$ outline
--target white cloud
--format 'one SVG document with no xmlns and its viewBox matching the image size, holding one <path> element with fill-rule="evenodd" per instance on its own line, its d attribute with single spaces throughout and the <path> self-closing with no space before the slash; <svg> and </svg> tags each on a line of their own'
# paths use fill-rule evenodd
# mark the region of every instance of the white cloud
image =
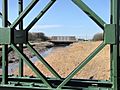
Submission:
<svg viewBox="0 0 120 90">
<path fill-rule="evenodd" d="M 61 25 L 36 25 L 31 29 L 33 30 L 46 29 L 57 28 L 64 27 Z"/>
</svg>

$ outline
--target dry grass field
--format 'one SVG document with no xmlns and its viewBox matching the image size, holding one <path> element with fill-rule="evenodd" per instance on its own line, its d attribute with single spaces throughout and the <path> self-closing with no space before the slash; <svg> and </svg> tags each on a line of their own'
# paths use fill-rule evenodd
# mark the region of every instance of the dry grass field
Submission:
<svg viewBox="0 0 120 90">
<path fill-rule="evenodd" d="M 97 41 L 99 42 L 82 42 L 74 43 L 69 46 L 65 48 L 64 47 L 58 48 L 52 51 L 45 59 L 62 77 L 65 77 L 76 67 L 93 51 L 101 42 Z M 108 80 L 110 75 L 110 62 L 109 55 L 110 57 L 109 50 L 109 45 L 108 45 L 96 55 L 85 67 L 74 76 L 74 78 L 91 79 L 97 79 L 102 80 L 100 79 Z M 38 61 L 34 63 L 40 70 L 44 74 L 49 77 L 53 77 L 53 75 Z M 25 66 L 25 75 L 36 75 L 28 68 L 30 67 Z"/>
</svg>

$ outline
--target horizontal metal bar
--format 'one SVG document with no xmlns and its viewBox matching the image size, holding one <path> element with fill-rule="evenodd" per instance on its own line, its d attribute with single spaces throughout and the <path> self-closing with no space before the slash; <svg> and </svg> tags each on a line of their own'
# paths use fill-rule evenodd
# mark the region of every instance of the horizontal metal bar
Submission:
<svg viewBox="0 0 120 90">
<path fill-rule="evenodd" d="M 13 22 L 14 23 L 10 25 L 10 28 L 15 28 L 20 22 L 29 12 L 35 5 L 39 0 L 32 0 L 32 2 L 27 6 L 23 12 L 21 12 L 21 13 L 17 19 Z"/>
<path fill-rule="evenodd" d="M 44 83 L 45 84 L 49 87 L 52 88 L 52 86 L 47 80 L 47 79 L 39 70 L 29 59 L 23 52 L 19 52 L 21 51 L 13 44 L 11 44 L 11 46 L 15 51 L 15 53 L 16 51 L 19 55 L 26 63 L 34 72 Z"/>
<path fill-rule="evenodd" d="M 53 5 L 56 0 L 51 0 L 53 1 L 50 1 L 44 9 L 37 15 L 34 19 L 28 26 L 25 30 L 29 31 L 37 22 L 45 13 L 45 11 L 46 13 L 48 9 Z"/>
<path fill-rule="evenodd" d="M 67 87 L 63 89 L 57 89 L 53 88 L 53 89 L 43 87 L 39 88 L 41 87 L 33 87 L 27 86 L 29 87 L 24 87 L 18 86 L 20 87 L 16 86 L 17 87 L 13 86 L 3 86 L 5 87 L 1 86 L 0 85 L 0 90 L 27 90 L 25 89 L 30 90 L 114 90 L 111 88 L 107 88 L 93 87 L 88 88 L 90 87 L 83 87 L 79 88 L 73 87 Z"/>
<path fill-rule="evenodd" d="M 89 55 L 81 64 L 80 64 L 69 74 L 66 78 L 58 87 L 58 88 L 62 88 L 75 74 L 79 71 L 90 61 L 91 61 L 91 60 L 97 53 L 103 49 L 106 44 L 103 42 Z"/>
<path fill-rule="evenodd" d="M 32 52 L 38 57 L 38 58 L 47 68 L 56 78 L 61 79 L 61 78 L 57 72 L 49 65 L 39 53 L 31 46 L 29 42 L 28 41 L 27 46 L 31 51 Z"/>
<path fill-rule="evenodd" d="M 82 87 L 86 87 L 94 85 L 98 85 L 96 86 L 101 87 L 111 88 L 112 86 L 112 82 L 109 81 L 95 80 L 79 79 L 71 79 L 66 85 L 66 86 L 71 87 L 76 87 L 77 88 Z M 10 82 L 18 82 L 31 83 L 29 82 L 35 83 L 42 84 L 42 83 L 41 79 L 37 78 L 21 77 L 23 78 L 19 77 L 9 77 L 8 80 Z M 66 78 L 63 78 L 59 80 L 55 78 L 47 78 L 49 82 L 53 84 L 54 86 L 55 84 L 55 88 Z M 0 79 L 1 81 L 1 77 Z"/>
<path fill-rule="evenodd" d="M 106 24 L 105 21 L 104 21 L 92 10 L 83 2 L 81 1 L 83 0 L 72 0 L 77 6 L 83 10 L 83 12 L 85 12 L 94 22 L 104 30 L 104 25 Z"/>
<path fill-rule="evenodd" d="M 14 86 L 10 85 L 12 86 L 8 85 L 10 86 L 5 85 L 4 86 L 0 86 L 0 90 L 51 90 L 53 89 L 43 87 L 39 88 L 41 87 L 37 87 L 27 86 L 16 86 L 12 85 Z"/>
</svg>

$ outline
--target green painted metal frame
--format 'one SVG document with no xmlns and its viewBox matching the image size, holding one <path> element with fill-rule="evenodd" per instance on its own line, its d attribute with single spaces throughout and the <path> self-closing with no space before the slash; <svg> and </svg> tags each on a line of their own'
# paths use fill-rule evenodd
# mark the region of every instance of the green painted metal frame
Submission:
<svg viewBox="0 0 120 90">
<path fill-rule="evenodd" d="M 82 90 L 119 90 L 120 88 L 120 84 L 119 86 L 120 81 L 119 79 L 120 75 L 119 71 L 120 69 L 119 62 L 119 18 L 120 14 L 119 5 L 119 0 L 111 0 L 111 20 L 110 24 L 106 24 L 96 13 L 92 10 L 81 0 L 72 0 L 75 4 L 85 12 L 97 25 L 103 29 L 104 33 L 104 40 L 88 57 L 71 72 L 66 78 L 62 78 L 44 59 L 32 46 L 28 41 L 27 44 L 26 44 L 29 50 L 35 54 L 38 58 L 46 67 L 55 77 L 56 78 L 48 78 L 42 74 L 39 70 L 29 59 L 23 52 L 23 44 L 25 43 L 19 44 L 19 46 L 18 48 L 14 42 L 11 42 L 10 44 L 10 48 L 8 48 L 8 44 L 3 44 L 2 47 L 2 76 L 0 76 L 0 82 L 1 80 L 0 89 L 5 90 L 3 89 L 14 90 L 26 90 L 24 89 L 35 90 L 39 89 L 44 90 L 44 89 L 51 90 L 67 90 L 71 89 Z M 111 61 L 111 80 L 109 81 L 92 80 L 76 79 L 72 79 L 73 76 L 79 71 L 88 63 L 90 62 L 92 58 L 104 48 L 108 43 L 110 45 Z M 35 5 L 39 0 L 32 0 L 30 4 L 23 10 L 23 0 L 18 0 L 19 8 L 19 17 L 11 24 L 8 20 L 8 15 L 7 0 L 2 0 L 3 3 L 2 4 L 3 6 L 2 13 L 0 13 L 0 18 L 2 18 L 2 22 L 3 30 L 6 30 L 3 28 L 10 26 L 10 28 L 12 36 L 14 36 L 14 31 L 17 25 L 19 25 L 19 30 L 23 31 L 23 20 L 24 18 Z M 17 77 L 9 76 L 8 73 L 8 53 L 12 50 L 14 50 L 19 56 L 19 76 Z M 47 5 L 33 20 L 27 27 L 25 30 L 28 32 L 36 23 L 46 12 L 55 2 L 57 0 L 51 0 Z M 33 70 L 37 77 L 27 77 L 23 75 L 23 62 L 24 62 Z"/>
<path fill-rule="evenodd" d="M 83 11 L 84 12 L 93 20 L 96 24 L 104 30 L 104 25 L 106 24 L 105 21 L 104 21 L 92 10 L 83 2 L 81 1 L 83 0 L 73 0 L 74 3 L 78 5 L 78 7 L 80 7 Z"/>
<path fill-rule="evenodd" d="M 22 77 L 23 75 L 23 66 L 24 64 L 22 59 L 21 58 L 20 56 L 19 59 L 19 76 Z M 19 13 L 18 11 L 19 15 L 22 13 L 23 9 L 23 0 L 19 0 L 18 2 L 19 6 Z M 19 25 L 19 30 L 23 30 L 23 21 L 22 19 Z M 19 48 L 21 51 L 22 53 L 23 51 L 23 44 L 19 44 Z"/>
<path fill-rule="evenodd" d="M 8 52 L 7 54 L 8 49 L 8 45 L 2 45 L 2 82 L 3 84 L 7 84 L 8 82 L 7 78 L 8 80 Z M 2 5 L 3 8 L 2 9 L 3 18 L 2 19 L 2 25 L 3 27 L 7 27 L 8 16 L 8 12 L 6 11 L 8 10 L 7 7 L 8 9 L 7 5 L 8 7 L 7 2 L 8 4 L 7 0 L 3 0 Z"/>
<path fill-rule="evenodd" d="M 119 90 L 120 88 L 120 79 L 119 81 L 120 74 L 120 70 L 119 72 L 120 68 L 119 63 L 120 63 L 119 58 L 120 60 L 119 52 L 120 54 L 119 47 L 119 27 L 120 23 L 119 25 L 120 21 L 119 23 L 120 17 L 119 18 L 120 14 L 120 6 L 119 5 L 120 1 L 118 0 L 111 0 L 111 24 L 115 24 L 116 26 L 116 42 L 118 43 L 111 45 L 110 46 L 111 50 L 110 48 L 111 52 L 110 50 L 111 54 L 111 80 L 113 83 L 113 90 Z"/>
<path fill-rule="evenodd" d="M 44 59 L 32 46 L 28 41 L 27 47 L 29 48 L 29 51 L 30 49 L 32 53 L 33 52 L 38 58 L 47 68 L 53 75 L 59 79 L 61 79 L 61 76 L 57 73 L 56 72 Z"/>
</svg>

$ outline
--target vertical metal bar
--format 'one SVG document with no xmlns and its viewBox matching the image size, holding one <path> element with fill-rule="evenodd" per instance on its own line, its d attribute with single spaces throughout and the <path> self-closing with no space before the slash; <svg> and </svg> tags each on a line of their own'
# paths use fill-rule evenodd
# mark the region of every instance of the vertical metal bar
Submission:
<svg viewBox="0 0 120 90">
<path fill-rule="evenodd" d="M 118 89 L 120 90 L 120 42 L 119 44 L 120 40 L 120 0 L 118 0 L 117 5 L 118 3 L 118 19 L 117 17 L 118 25 L 118 30 L 117 28 L 118 32 L 117 30 L 118 36 L 117 35 L 118 43 L 118 53 L 119 51 L 118 56 L 118 63 L 117 61 L 118 72 L 117 70 L 118 74 L 117 72 L 118 76 L 117 75 L 118 79 L 117 77 L 118 83 Z"/>
<path fill-rule="evenodd" d="M 23 75 L 23 61 L 21 57 L 19 57 L 19 76 L 22 77 Z M 19 8 L 19 16 L 23 10 L 23 0 L 18 0 Z M 19 24 L 19 30 L 23 30 L 23 20 L 21 20 L 21 22 Z M 19 44 L 19 48 L 22 53 L 23 51 L 23 44 Z"/>
<path fill-rule="evenodd" d="M 111 0 L 111 24 L 116 24 L 116 42 L 118 42 L 114 45 L 111 45 L 111 80 L 113 83 L 113 90 L 119 90 L 120 88 L 119 82 L 120 82 L 119 80 L 120 76 L 119 72 L 120 74 L 120 64 L 119 66 L 120 63 L 119 58 L 120 60 L 119 55 L 119 13 L 120 15 L 119 10 L 119 0 Z"/>
<path fill-rule="evenodd" d="M 110 45 L 110 60 L 111 58 L 110 63 L 110 67 L 111 65 L 110 69 L 111 73 L 110 71 L 110 79 L 113 83 L 114 77 L 114 68 L 113 64 L 114 66 L 113 53 L 113 45 Z M 111 2 L 111 7 L 110 18 L 110 22 L 112 25 L 113 21 L 113 0 L 111 0 L 110 4 Z"/>
<path fill-rule="evenodd" d="M 7 25 L 10 26 L 12 24 L 8 21 L 7 20 Z M 2 16 L 3 18 L 1 11 L 0 13 L 0 17 L 2 20 Z"/>
<path fill-rule="evenodd" d="M 8 78 L 7 80 L 8 76 L 8 45 L 2 45 L 2 82 L 3 84 L 7 84 L 8 82 Z M 7 4 L 8 4 L 7 0 L 2 0 L 2 12 L 3 16 L 2 21 L 2 25 L 3 27 L 7 27 L 8 15 L 8 8 Z"/>
</svg>

